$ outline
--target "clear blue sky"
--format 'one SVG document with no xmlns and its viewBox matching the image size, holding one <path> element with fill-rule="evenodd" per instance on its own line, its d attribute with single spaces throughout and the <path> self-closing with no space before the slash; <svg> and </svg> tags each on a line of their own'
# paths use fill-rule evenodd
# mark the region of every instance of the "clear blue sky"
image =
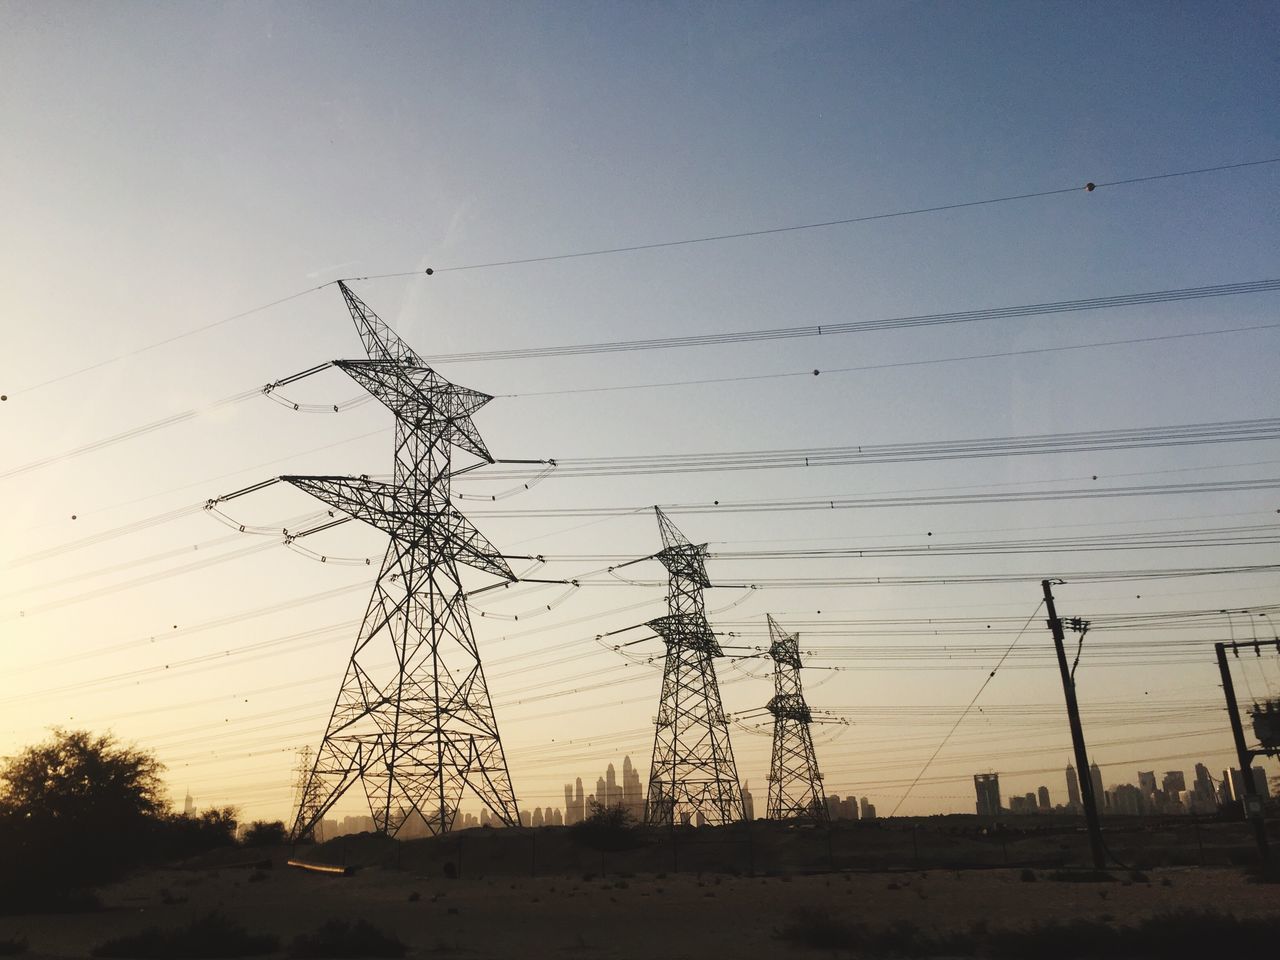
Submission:
<svg viewBox="0 0 1280 960">
<path fill-rule="evenodd" d="M 246 390 L 326 360 L 358 355 L 359 344 L 333 287 L 38 389 L 46 380 L 340 277 L 455 266 L 897 211 L 1280 156 L 1275 4 L 275 4 L 93 5 L 0 3 L 4 313 L 0 323 L 0 415 L 8 462 L 20 466 Z M 382 472 L 390 461 L 389 421 L 371 405 L 339 417 L 301 416 L 262 400 L 233 404 L 148 435 L 3 479 L 0 752 L 34 740 L 52 723 L 107 728 L 161 750 L 178 796 L 189 785 L 200 803 L 240 802 L 251 816 L 287 816 L 294 750 L 318 742 L 363 601 L 368 574 L 270 550 L 119 589 L 106 589 L 245 547 L 200 513 L 26 563 L 31 554 L 164 514 L 276 473 Z M 622 255 L 354 284 L 367 301 L 423 354 L 828 323 L 1271 278 L 1280 259 L 1280 164 L 856 225 Z M 1149 344 L 826 376 L 496 401 L 476 419 L 495 455 L 573 457 L 917 441 L 1268 417 L 1276 411 L 1276 329 Z M 657 549 L 657 532 L 645 514 L 602 522 L 502 517 L 501 510 L 879 493 L 1136 474 L 1116 483 L 1276 476 L 1276 443 L 1135 452 L 775 472 L 548 481 L 476 521 L 499 546 L 560 556 L 634 557 Z M 555 801 L 563 778 L 593 779 L 626 750 L 646 772 L 659 675 L 595 647 L 590 636 L 655 614 L 661 588 L 588 587 L 508 640 L 485 624 L 480 633 L 523 807 Z M 450 365 L 447 377 L 495 394 L 839 368 L 1275 323 L 1276 293 L 942 328 L 663 352 Z M 1275 491 L 1112 501 L 680 518 L 690 537 L 724 551 L 760 544 L 814 546 L 1150 532 L 1273 522 Z M 927 671 L 829 657 L 849 669 L 811 691 L 814 707 L 856 708 L 854 725 L 819 750 L 831 792 L 866 794 L 886 812 L 947 728 L 932 706 L 967 704 L 990 663 Z M 1135 779 L 1137 767 L 1226 766 L 1230 747 L 1209 649 L 1181 664 L 1123 668 L 1081 661 L 1081 697 L 1108 783 Z M 761 631 L 765 612 L 811 625 L 815 648 L 942 641 L 876 637 L 830 620 L 1029 616 L 1039 595 L 1034 585 L 759 591 L 723 617 Z M 727 582 L 784 577 L 1024 573 L 1267 562 L 1275 548 L 1216 549 L 860 561 L 711 561 L 711 577 Z M 938 761 L 939 777 L 997 768 L 1010 789 L 1064 791 L 1060 774 L 1015 773 L 1065 765 L 1066 725 L 1028 711 L 1026 721 L 973 717 Z M 1090 615 L 1253 606 L 1275 600 L 1275 576 L 1062 586 L 1064 612 Z M 1050 662 L 999 674 L 982 702 L 1058 706 L 1061 695 Z M 972 809 L 964 781 L 919 787 L 906 812 Z M 647 670 L 628 684 L 532 703 L 518 689 L 582 687 L 566 677 L 597 670 L 600 680 Z M 351 592 L 292 610 L 193 631 L 199 624 L 349 583 Z M 734 743 L 761 808 L 768 742 L 741 730 Z M 272 524 L 312 508 L 303 498 L 244 502 L 254 521 Z M 726 682 L 726 705 L 741 710 L 768 699 L 767 678 Z M 1181 725 L 1139 726 L 1141 701 L 1188 705 Z M 573 643 L 574 661 L 532 672 L 539 648 Z M 358 392 L 336 376 L 299 392 L 329 402 Z M 377 552 L 377 534 L 342 531 L 330 549 Z M 332 631 L 251 653 L 250 644 L 331 626 Z M 223 664 L 176 667 L 178 660 L 227 651 Z M 563 746 L 586 728 L 614 738 Z M 313 453 L 301 452 L 380 429 L 381 434 Z M 1178 636 L 1225 639 L 1219 624 Z M 1280 668 L 1251 681 L 1280 686 Z"/>
</svg>

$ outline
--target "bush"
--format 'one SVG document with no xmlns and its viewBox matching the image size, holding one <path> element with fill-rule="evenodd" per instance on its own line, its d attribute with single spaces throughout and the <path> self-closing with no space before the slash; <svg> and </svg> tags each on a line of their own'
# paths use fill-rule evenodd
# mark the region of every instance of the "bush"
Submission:
<svg viewBox="0 0 1280 960">
<path fill-rule="evenodd" d="M 156 958 L 211 958 L 254 956 L 277 952 L 279 941 L 275 936 L 251 934 L 223 914 L 215 911 L 192 921 L 185 927 L 169 930 L 150 927 L 138 933 L 106 941 L 90 951 L 94 957 L 151 959 Z"/>
<path fill-rule="evenodd" d="M 289 950 L 290 957 L 299 958 L 348 958 L 371 957 L 402 957 L 408 948 L 397 937 L 383 933 L 363 918 L 352 923 L 332 918 L 312 934 L 301 934 L 293 940 Z"/>
<path fill-rule="evenodd" d="M 76 885 L 90 887 L 118 875 L 138 861 L 154 836 L 154 824 L 165 812 L 160 777 L 163 767 L 152 754 L 118 743 L 111 735 L 95 736 L 87 732 L 55 729 L 49 741 L 29 747 L 0 766 L 0 848 L 7 852 L 0 866 L 0 901 L 8 909 L 21 909 L 68 896 L 74 876 Z"/>
<path fill-rule="evenodd" d="M 616 851 L 632 849 L 643 844 L 642 834 L 629 811 L 620 804 L 608 806 L 592 800 L 589 814 L 570 828 L 570 835 L 575 843 L 595 850 L 606 851 Z"/>
<path fill-rule="evenodd" d="M 287 838 L 286 828 L 283 821 L 254 821 L 245 829 L 242 840 L 243 844 L 251 847 L 277 845 L 285 843 Z"/>
</svg>

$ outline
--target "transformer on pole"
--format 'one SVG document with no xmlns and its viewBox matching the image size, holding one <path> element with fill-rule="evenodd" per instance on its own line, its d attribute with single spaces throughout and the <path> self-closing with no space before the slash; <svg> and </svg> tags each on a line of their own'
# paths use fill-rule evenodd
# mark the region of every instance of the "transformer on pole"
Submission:
<svg viewBox="0 0 1280 960">
<path fill-rule="evenodd" d="M 391 537 L 322 741 L 302 785 L 292 838 L 309 838 L 328 810 L 358 783 L 378 831 L 393 836 L 416 813 L 433 836 L 451 830 L 464 786 L 469 788 L 502 824 L 519 825 L 519 813 L 458 570 L 464 564 L 509 582 L 516 579 L 503 556 L 454 506 L 450 498 L 451 478 L 457 473 L 493 462 L 470 417 L 493 398 L 451 383 L 434 371 L 341 281 L 339 285 L 369 358 L 333 363 L 395 414 L 393 480 L 383 483 L 364 476 L 286 476 L 280 478 L 346 514 L 386 532 Z M 471 465 L 454 468 L 457 450 L 468 456 Z"/>
<path fill-rule="evenodd" d="M 703 590 L 710 585 L 705 568 L 706 544 L 694 545 L 655 507 L 664 549 L 654 556 L 669 570 L 668 614 L 645 624 L 662 638 L 666 645 L 662 691 L 656 723 L 655 739 L 644 822 L 654 825 L 675 825 L 692 821 L 698 814 L 709 826 L 729 823 L 743 818 L 742 796 L 713 662 L 723 652 L 706 619 Z"/>
<path fill-rule="evenodd" d="M 802 666 L 799 647 L 799 634 L 787 634 L 769 614 L 767 620 L 771 643 L 769 653 L 774 663 L 775 694 L 766 707 L 774 719 L 774 725 L 767 814 L 770 820 L 797 819 L 827 821 L 829 817 L 811 734 L 812 713 L 803 696 L 800 672 Z"/>
</svg>

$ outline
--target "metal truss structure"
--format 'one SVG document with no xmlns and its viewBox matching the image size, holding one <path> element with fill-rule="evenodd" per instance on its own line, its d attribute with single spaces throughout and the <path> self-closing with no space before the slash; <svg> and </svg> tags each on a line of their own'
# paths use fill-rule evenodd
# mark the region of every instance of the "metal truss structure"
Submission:
<svg viewBox="0 0 1280 960">
<path fill-rule="evenodd" d="M 787 634 L 770 614 L 767 619 L 771 643 L 769 653 L 774 662 L 775 694 L 766 707 L 774 719 L 774 725 L 767 814 L 770 820 L 795 819 L 825 821 L 829 819 L 810 728 L 814 717 L 803 696 L 800 674 L 801 664 L 798 634 Z"/>
<path fill-rule="evenodd" d="M 464 564 L 509 582 L 517 579 L 501 554 L 455 507 L 449 494 L 453 475 L 494 462 L 470 417 L 493 398 L 449 382 L 433 370 L 342 282 L 338 283 L 369 359 L 333 362 L 395 415 L 393 481 L 380 483 L 365 476 L 286 476 L 280 478 L 350 517 L 385 531 L 391 537 L 322 741 L 301 790 L 292 837 L 309 838 L 326 813 L 353 785 L 360 784 L 378 832 L 394 836 L 410 818 L 420 817 L 430 835 L 451 830 L 464 787 L 469 787 L 500 823 L 519 825 L 519 814 L 458 568 Z M 455 448 L 468 456 L 469 465 L 454 469 Z"/>
<path fill-rule="evenodd" d="M 713 662 L 723 652 L 706 619 L 703 590 L 710 585 L 705 569 L 706 545 L 694 545 L 655 507 L 664 549 L 655 555 L 669 572 L 668 614 L 645 624 L 662 638 L 666 645 L 663 681 L 645 812 L 646 824 L 669 825 L 693 821 L 700 813 L 702 822 L 715 826 L 743 819 L 743 800 Z"/>
</svg>

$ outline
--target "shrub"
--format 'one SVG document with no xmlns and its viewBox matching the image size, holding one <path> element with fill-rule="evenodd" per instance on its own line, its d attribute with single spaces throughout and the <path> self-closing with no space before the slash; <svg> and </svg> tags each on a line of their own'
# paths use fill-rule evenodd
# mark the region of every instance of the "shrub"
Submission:
<svg viewBox="0 0 1280 960">
<path fill-rule="evenodd" d="M 187 926 L 171 930 L 150 927 L 138 933 L 108 940 L 91 950 L 94 957 L 151 959 L 156 958 L 213 958 L 254 956 L 273 953 L 279 948 L 278 939 L 271 935 L 252 935 L 225 915 L 215 911 L 190 922 Z"/>
<path fill-rule="evenodd" d="M 406 951 L 407 946 L 394 936 L 384 933 L 362 918 L 352 923 L 332 918 L 313 933 L 300 935 L 293 940 L 289 950 L 290 957 L 302 958 L 402 957 Z"/>
<path fill-rule="evenodd" d="M 592 800 L 589 814 L 570 828 L 570 835 L 575 843 L 598 851 L 615 851 L 632 849 L 643 844 L 641 833 L 629 811 L 621 804 L 608 806 Z"/>
<path fill-rule="evenodd" d="M 245 829 L 242 840 L 243 844 L 250 847 L 277 845 L 285 843 L 287 838 L 286 828 L 283 821 L 255 821 Z"/>
</svg>

